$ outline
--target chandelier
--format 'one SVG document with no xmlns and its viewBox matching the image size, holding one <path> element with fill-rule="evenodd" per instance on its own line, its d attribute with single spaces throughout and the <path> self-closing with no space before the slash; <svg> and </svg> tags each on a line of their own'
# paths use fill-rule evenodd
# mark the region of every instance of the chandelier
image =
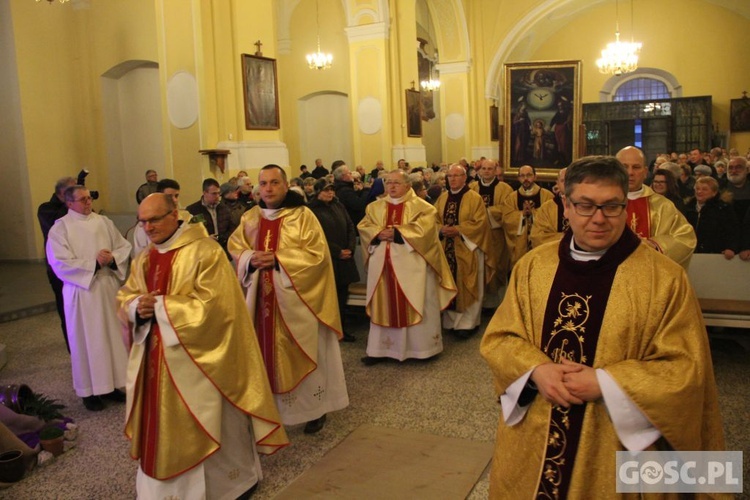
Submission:
<svg viewBox="0 0 750 500">
<path fill-rule="evenodd" d="M 328 53 L 322 53 L 320 47 L 320 35 L 319 12 L 319 2 L 316 0 L 316 12 L 317 34 L 317 52 L 309 54 L 306 57 L 310 69 L 324 70 L 331 67 L 333 58 L 332 54 Z"/>
<path fill-rule="evenodd" d="M 420 40 L 418 47 L 422 49 L 423 55 L 427 58 L 429 66 L 429 77 L 419 83 L 421 87 L 424 91 L 435 91 L 439 89 L 441 84 L 440 80 L 434 75 L 434 69 L 438 59 L 438 54 L 435 50 L 434 56 L 431 60 L 424 50 L 428 40 Z M 431 39 L 433 36 L 433 32 L 431 28 L 431 16 L 428 8 L 427 15 L 427 34 Z"/>
<path fill-rule="evenodd" d="M 65 3 L 69 1 L 70 0 L 59 0 L 60 3 Z M 45 0 L 50 4 L 51 4 L 55 1 L 53 0 Z M 38 3 L 43 0 L 36 0 L 37 4 Z"/>
<path fill-rule="evenodd" d="M 601 51 L 602 57 L 597 59 L 596 63 L 599 69 L 600 73 L 619 76 L 636 70 L 638 66 L 638 59 L 642 44 L 634 42 L 620 42 L 619 19 L 619 8 L 618 1 L 616 0 L 616 20 L 615 43 L 608 43 L 605 49 Z M 631 34 L 632 32 L 632 0 L 631 1 Z"/>
</svg>

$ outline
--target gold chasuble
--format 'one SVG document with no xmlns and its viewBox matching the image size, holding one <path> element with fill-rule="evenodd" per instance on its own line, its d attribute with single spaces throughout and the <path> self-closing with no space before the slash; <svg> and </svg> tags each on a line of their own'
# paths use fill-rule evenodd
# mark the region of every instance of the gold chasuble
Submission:
<svg viewBox="0 0 750 500">
<path fill-rule="evenodd" d="M 556 196 L 551 200 L 546 201 L 536 212 L 534 216 L 534 221 L 529 236 L 532 248 L 536 248 L 547 242 L 554 241 L 559 241 L 569 226 L 569 222 L 564 216 L 564 208 L 561 196 Z"/>
<path fill-rule="evenodd" d="M 394 328 L 404 328 L 422 323 L 424 304 L 425 264 L 435 272 L 439 286 L 437 292 L 440 309 L 446 308 L 456 293 L 456 287 L 444 256 L 439 245 L 438 231 L 435 208 L 417 196 L 410 189 L 399 203 L 391 203 L 386 197 L 367 205 L 366 215 L 358 225 L 365 265 L 371 268 L 367 276 L 378 276 L 376 280 L 368 279 L 366 311 L 373 323 L 380 326 Z M 409 254 L 400 259 L 394 259 L 391 250 L 394 245 L 403 246 L 407 243 L 417 255 Z M 371 258 L 367 245 L 386 245 L 385 259 Z M 382 242 L 377 239 L 378 233 L 387 228 L 395 228 L 396 234 L 394 242 Z"/>
<path fill-rule="evenodd" d="M 503 284 L 510 269 L 510 254 L 505 237 L 502 222 L 502 203 L 506 196 L 514 192 L 510 185 L 495 178 L 492 183 L 486 185 L 480 180 L 473 182 L 469 185 L 470 189 L 478 193 L 482 198 L 488 213 L 488 222 L 490 226 L 491 244 L 491 250 L 490 257 L 494 260 L 496 272 L 496 278 L 500 278 Z M 494 279 L 494 287 L 498 286 L 497 279 Z"/>
<path fill-rule="evenodd" d="M 483 286 L 494 278 L 496 262 L 488 256 L 492 256 L 490 229 L 487 219 L 487 213 L 482 196 L 465 186 L 455 195 L 449 190 L 441 194 L 435 204 L 439 226 L 454 226 L 459 229 L 460 235 L 452 238 L 441 238 L 444 251 L 458 290 L 455 302 L 455 311 L 463 312 L 479 299 L 478 267 L 478 254 L 471 250 L 464 237 L 475 245 L 484 253 L 485 274 Z"/>
<path fill-rule="evenodd" d="M 251 417 L 258 452 L 269 454 L 288 444 L 264 371 L 257 370 L 262 360 L 239 285 L 220 245 L 208 237 L 202 224 L 183 224 L 174 235 L 157 250 L 152 244 L 134 260 L 128 280 L 117 295 L 122 315 L 127 317 L 131 303 L 147 292 L 153 292 L 163 299 L 163 310 L 157 309 L 156 321 L 145 324 L 146 338 L 133 344 L 129 358 L 125 433 L 131 441 L 130 456 L 140 460 L 144 474 L 159 480 L 171 479 L 196 466 L 221 448 L 222 398 Z M 164 331 L 166 327 L 178 343 L 165 346 Z"/>
<path fill-rule="evenodd" d="M 506 241 L 510 253 L 511 269 L 530 248 L 530 232 L 535 221 L 536 211 L 546 202 L 555 198 L 552 192 L 535 184 L 526 192 L 522 187 L 504 198 L 502 205 L 502 218 Z M 523 211 L 525 202 L 534 203 L 531 215 L 525 217 Z"/>
<path fill-rule="evenodd" d="M 341 338 L 341 328 L 332 263 L 323 231 L 315 215 L 305 206 L 282 207 L 276 210 L 264 209 L 257 206 L 243 214 L 240 225 L 231 236 L 228 243 L 229 251 L 238 263 L 238 274 L 254 276 L 247 292 L 247 306 L 254 318 L 261 349 L 273 393 L 280 394 L 292 391 L 317 367 L 319 322 L 331 329 Z M 250 256 L 254 250 L 274 252 L 276 267 L 260 271 L 248 266 Z"/>
<path fill-rule="evenodd" d="M 492 370 L 498 392 L 506 396 L 507 388 L 540 364 L 565 358 L 605 371 L 661 435 L 647 450 L 661 449 L 718 451 L 723 449 L 723 435 L 708 341 L 697 300 L 682 267 L 640 243 L 636 235 L 626 228 L 621 238 L 598 261 L 580 262 L 570 257 L 571 232 L 566 233 L 559 245 L 545 244 L 522 258 L 514 269 L 506 296 L 487 328 L 479 349 Z M 615 497 L 616 468 L 615 453 L 624 449 L 611 418 L 604 398 L 566 409 L 552 405 L 526 385 L 531 397 L 512 410 L 525 412 L 509 426 L 501 415 L 491 473 L 490 497 L 494 499 L 523 498 L 557 498 L 586 499 Z"/>
<path fill-rule="evenodd" d="M 650 187 L 643 185 L 640 197 L 631 200 L 631 196 L 635 193 L 629 193 L 627 212 L 628 227 L 640 237 L 648 240 L 656 246 L 660 252 L 687 269 L 690 259 L 697 244 L 697 238 L 694 230 L 688 221 L 670 200 L 656 193 Z"/>
</svg>

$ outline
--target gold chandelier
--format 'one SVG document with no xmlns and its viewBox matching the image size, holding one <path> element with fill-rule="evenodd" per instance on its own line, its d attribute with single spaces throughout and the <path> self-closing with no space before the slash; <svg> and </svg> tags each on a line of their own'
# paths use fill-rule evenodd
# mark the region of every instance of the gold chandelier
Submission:
<svg viewBox="0 0 750 500">
<path fill-rule="evenodd" d="M 424 91 L 437 91 L 440 87 L 441 83 L 437 76 L 434 73 L 435 66 L 438 61 L 438 54 L 436 49 L 433 58 L 426 57 L 429 65 L 429 74 L 427 79 L 421 81 L 420 85 Z M 427 16 L 427 27 L 426 29 L 428 37 L 432 38 L 433 34 L 431 27 L 431 15 L 428 7 Z M 424 48 L 427 44 L 426 39 L 423 46 L 420 42 L 419 46 L 422 48 L 424 56 L 427 56 L 426 52 Z"/>
<path fill-rule="evenodd" d="M 69 1 L 70 0 L 59 0 L 60 3 L 65 3 Z M 51 4 L 55 1 L 53 0 L 45 0 L 50 4 Z M 43 0 L 36 0 L 37 4 L 38 3 Z"/>
<path fill-rule="evenodd" d="M 597 59 L 596 63 L 601 74 L 611 74 L 617 76 L 637 70 L 639 55 L 642 45 L 643 44 L 634 42 L 620 42 L 619 19 L 619 7 L 618 0 L 616 0 L 616 21 L 615 42 L 607 44 L 606 48 L 601 51 L 602 57 Z M 631 34 L 632 32 L 632 0 L 631 1 Z"/>
<path fill-rule="evenodd" d="M 310 69 L 324 70 L 331 67 L 333 58 L 332 54 L 328 53 L 322 53 L 320 46 L 320 35 L 319 12 L 319 1 L 316 0 L 316 11 L 317 33 L 317 52 L 309 54 L 306 57 Z"/>
</svg>

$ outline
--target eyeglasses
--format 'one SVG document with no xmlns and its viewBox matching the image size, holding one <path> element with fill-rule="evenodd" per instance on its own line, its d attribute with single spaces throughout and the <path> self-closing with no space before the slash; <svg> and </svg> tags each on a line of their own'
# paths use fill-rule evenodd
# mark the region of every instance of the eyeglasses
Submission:
<svg viewBox="0 0 750 500">
<path fill-rule="evenodd" d="M 586 202 L 573 202 L 571 199 L 570 202 L 574 207 L 576 213 L 582 216 L 589 217 L 594 216 L 597 210 L 601 210 L 603 215 L 608 218 L 620 216 L 627 205 L 626 203 L 612 203 L 600 205 Z"/>
<path fill-rule="evenodd" d="M 84 197 L 77 199 L 72 200 L 73 202 L 88 203 L 93 201 L 93 198 L 89 196 L 88 197 Z"/>
<path fill-rule="evenodd" d="M 138 224 L 142 227 L 148 224 L 154 225 L 159 223 L 169 215 L 173 213 L 174 212 L 170 211 L 161 216 L 148 219 L 145 220 L 137 219 Z"/>
</svg>

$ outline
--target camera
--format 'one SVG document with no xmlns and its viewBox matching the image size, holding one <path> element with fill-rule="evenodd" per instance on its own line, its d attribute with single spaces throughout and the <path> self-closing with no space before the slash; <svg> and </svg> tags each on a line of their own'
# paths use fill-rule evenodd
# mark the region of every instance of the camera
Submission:
<svg viewBox="0 0 750 500">
<path fill-rule="evenodd" d="M 81 186 L 85 186 L 85 178 L 89 175 L 89 171 L 84 168 L 78 173 L 77 180 L 77 184 Z M 89 192 L 92 199 L 96 201 L 99 197 L 99 192 L 94 190 L 90 190 Z"/>
</svg>

